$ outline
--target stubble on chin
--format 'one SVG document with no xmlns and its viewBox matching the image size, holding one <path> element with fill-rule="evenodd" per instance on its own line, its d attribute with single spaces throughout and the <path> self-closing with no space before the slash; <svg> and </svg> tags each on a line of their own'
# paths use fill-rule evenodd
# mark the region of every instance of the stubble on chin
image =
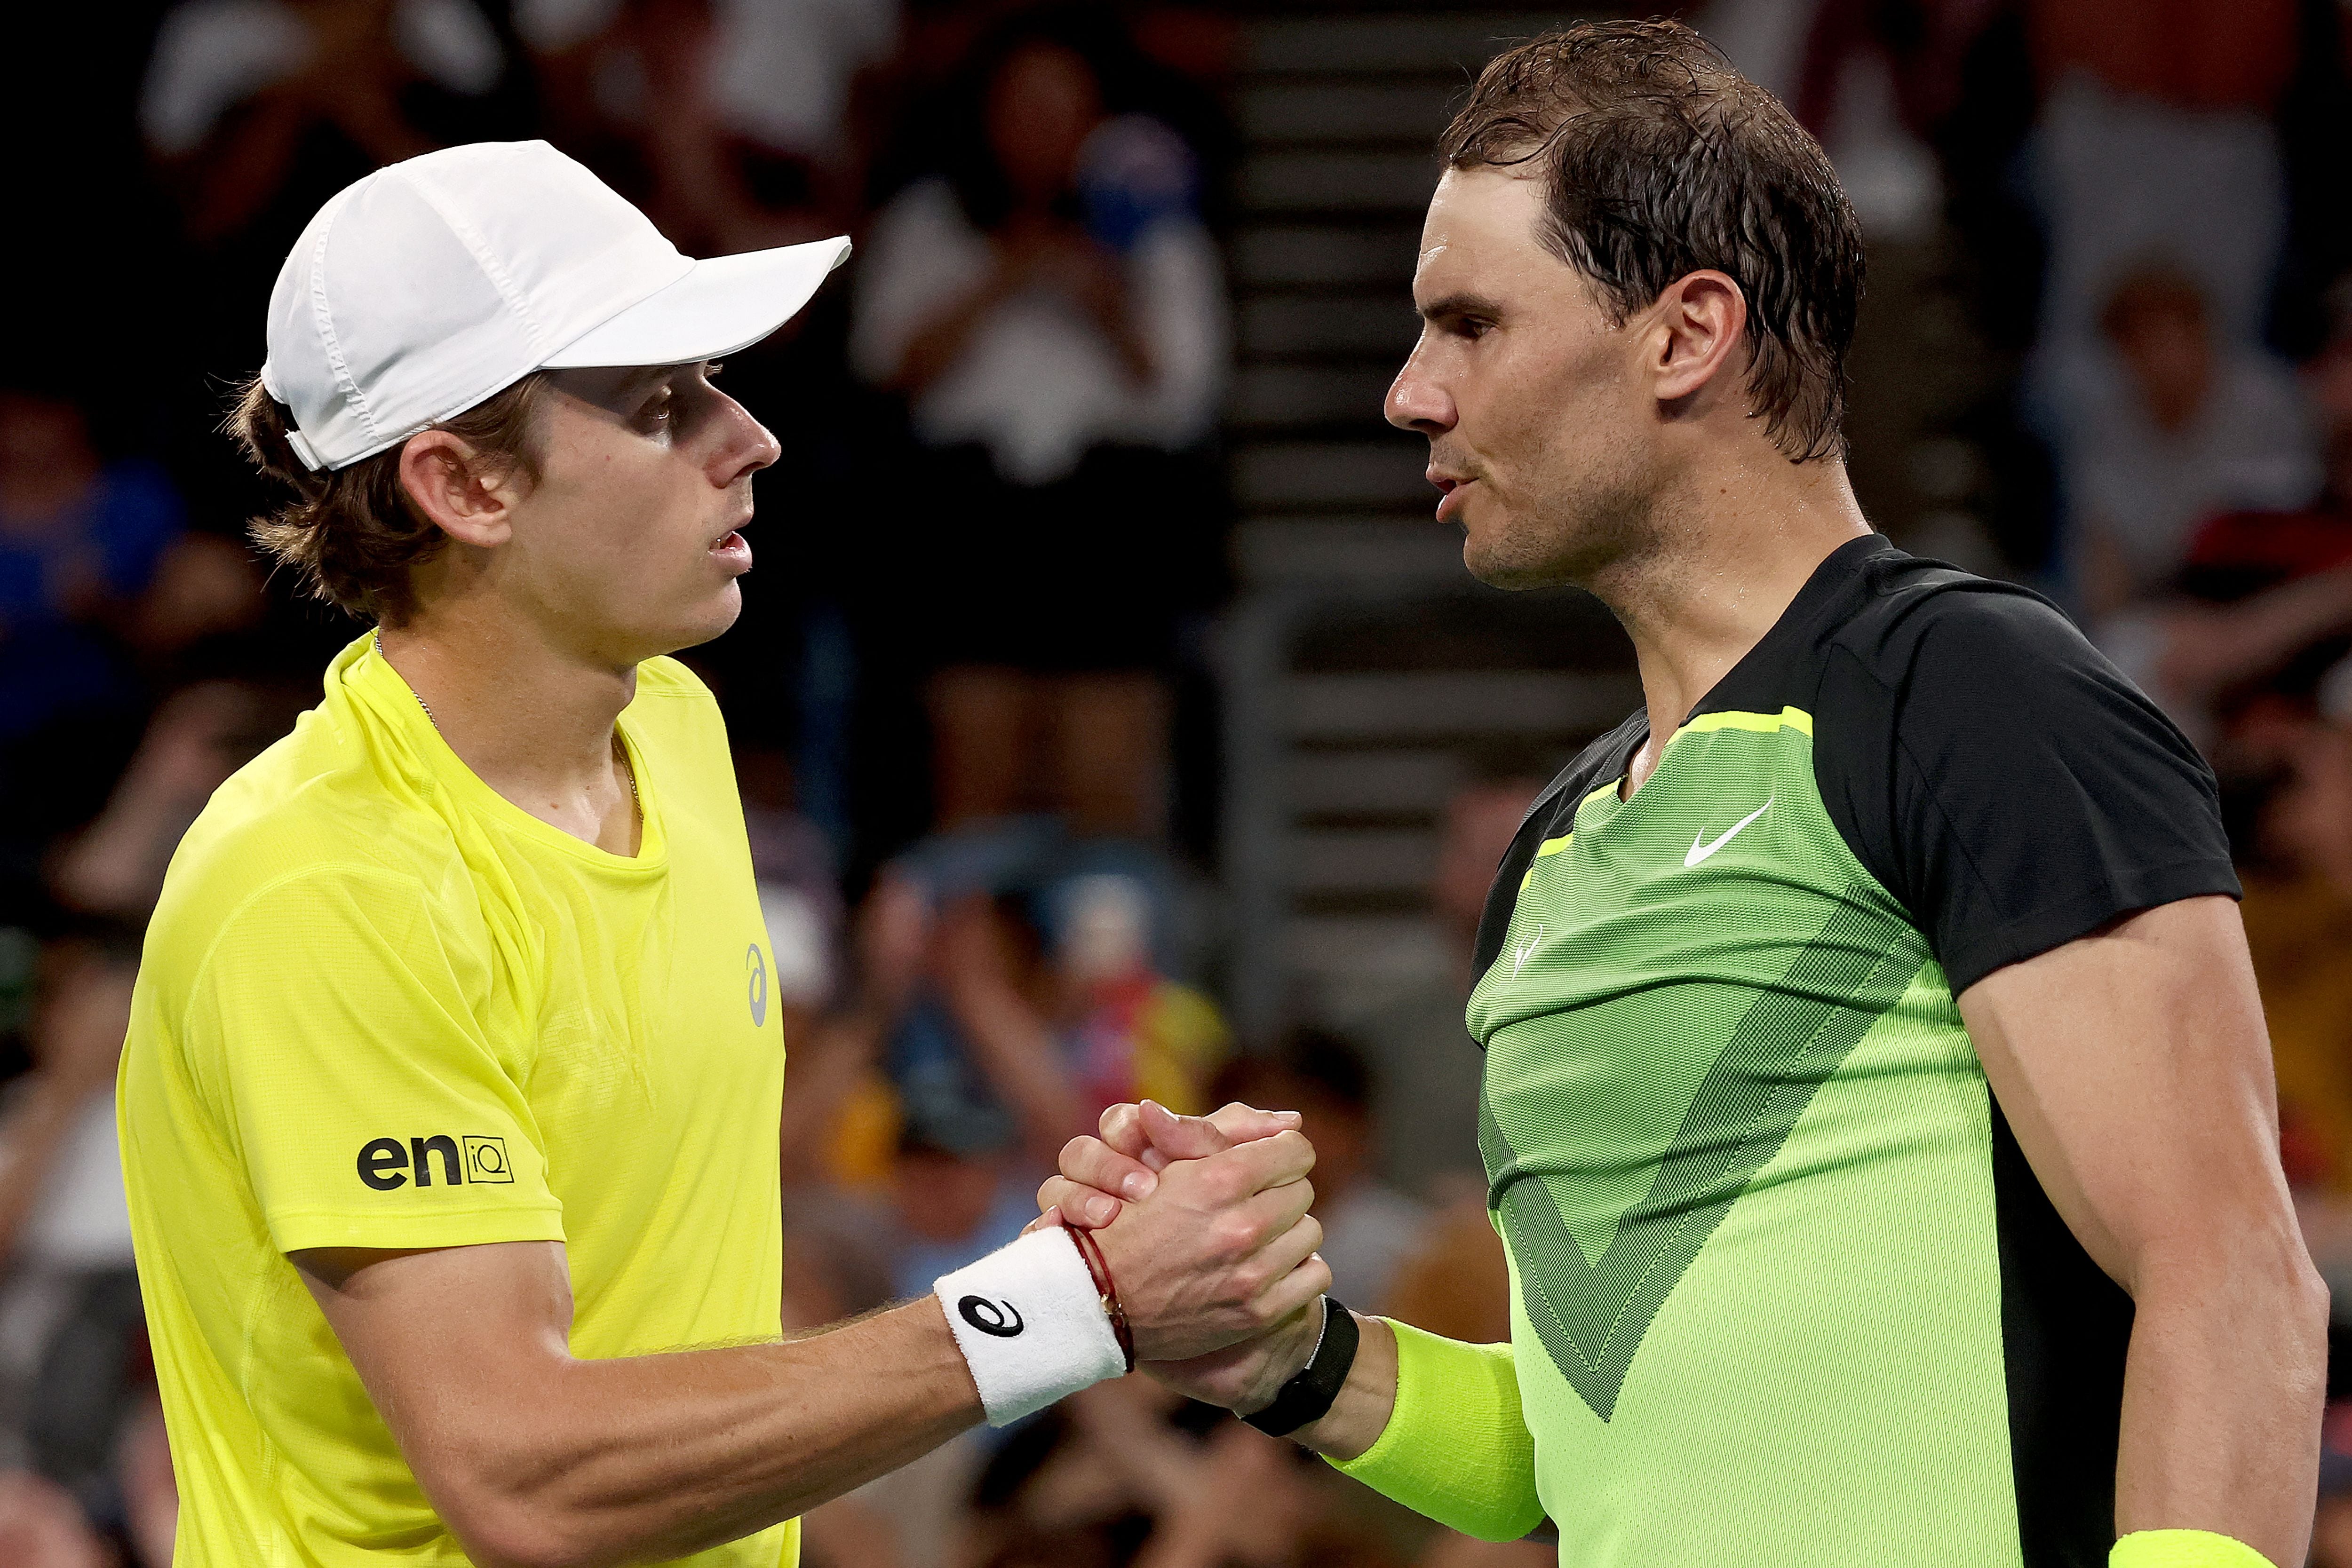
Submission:
<svg viewBox="0 0 2352 1568">
<path fill-rule="evenodd" d="M 1502 507 L 1503 516 L 1487 530 L 1472 529 L 1465 536 L 1465 564 L 1471 574 L 1488 585 L 1511 591 L 1573 585 L 1607 597 L 1606 584 L 1641 568 L 1661 547 L 1663 532 L 1649 487 L 1621 481 L 1554 499 L 1532 508 Z"/>
</svg>

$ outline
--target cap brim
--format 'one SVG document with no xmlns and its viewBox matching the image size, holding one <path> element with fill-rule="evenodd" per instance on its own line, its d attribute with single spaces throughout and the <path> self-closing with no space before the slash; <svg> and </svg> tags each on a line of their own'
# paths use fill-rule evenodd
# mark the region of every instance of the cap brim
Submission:
<svg viewBox="0 0 2352 1568">
<path fill-rule="evenodd" d="M 801 309 L 852 249 L 849 238 L 838 238 L 697 261 L 686 275 L 579 338 L 542 361 L 548 369 L 683 364 L 732 354 L 769 336 Z"/>
</svg>

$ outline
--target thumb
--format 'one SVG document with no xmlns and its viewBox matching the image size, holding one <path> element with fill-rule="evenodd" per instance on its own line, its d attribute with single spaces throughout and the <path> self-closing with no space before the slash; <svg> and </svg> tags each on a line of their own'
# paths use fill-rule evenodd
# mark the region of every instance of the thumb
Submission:
<svg viewBox="0 0 2352 1568">
<path fill-rule="evenodd" d="M 1145 1099 L 1139 1105 L 1140 1122 L 1153 1149 L 1170 1160 L 1202 1158 L 1233 1147 L 1233 1140 L 1208 1118 L 1178 1115 L 1155 1101 Z"/>
</svg>

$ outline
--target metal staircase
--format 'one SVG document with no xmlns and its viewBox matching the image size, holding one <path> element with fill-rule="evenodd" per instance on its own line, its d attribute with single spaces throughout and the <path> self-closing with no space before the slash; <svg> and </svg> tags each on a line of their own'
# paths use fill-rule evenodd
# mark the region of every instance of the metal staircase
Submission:
<svg viewBox="0 0 2352 1568">
<path fill-rule="evenodd" d="M 1438 175 L 1432 147 L 1454 100 L 1496 47 L 1586 13 L 1266 4 L 1248 21 L 1236 107 L 1248 150 L 1238 178 L 1231 265 L 1240 315 L 1240 364 L 1226 427 L 1243 519 L 1236 544 L 1244 591 L 1223 650 L 1226 695 L 1225 880 L 1232 914 L 1228 995 L 1245 1036 L 1290 1019 L 1342 1011 L 1349 995 L 1448 963 L 1423 893 L 1433 862 L 1437 812 L 1468 772 L 1468 754 L 1502 737 L 1558 759 L 1628 712 L 1638 695 L 1622 635 L 1592 601 L 1577 594 L 1507 595 L 1479 587 L 1461 569 L 1458 533 L 1432 521 L 1423 440 L 1384 425 L 1381 399 L 1417 332 L 1409 291 L 1423 208 Z"/>
</svg>

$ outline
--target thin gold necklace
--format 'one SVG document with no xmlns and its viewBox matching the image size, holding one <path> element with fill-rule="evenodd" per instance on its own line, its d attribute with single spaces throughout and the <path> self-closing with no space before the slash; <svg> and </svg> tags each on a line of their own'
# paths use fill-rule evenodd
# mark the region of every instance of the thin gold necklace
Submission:
<svg viewBox="0 0 2352 1568">
<path fill-rule="evenodd" d="M 614 737 L 615 758 L 621 765 L 628 782 L 634 808 L 642 815 L 642 804 L 633 763 L 627 756 L 625 747 L 616 732 Z M 412 686 L 411 691 L 427 719 L 438 734 L 441 728 L 425 700 Z M 372 632 L 373 651 L 389 667 L 389 662 L 383 647 L 380 626 Z"/>
</svg>

